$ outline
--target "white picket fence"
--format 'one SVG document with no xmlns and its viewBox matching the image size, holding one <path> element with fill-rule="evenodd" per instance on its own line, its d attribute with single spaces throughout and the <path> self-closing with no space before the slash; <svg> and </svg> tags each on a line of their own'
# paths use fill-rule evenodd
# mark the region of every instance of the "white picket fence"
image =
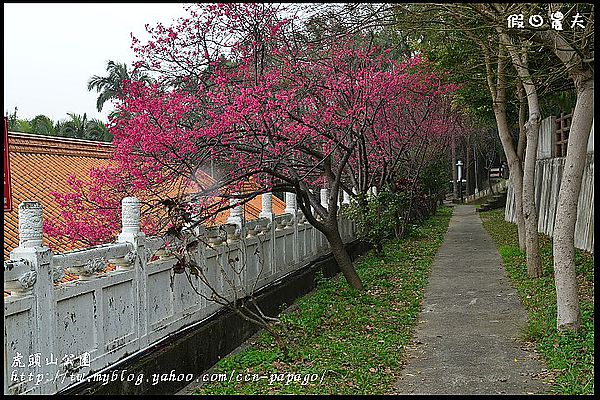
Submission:
<svg viewBox="0 0 600 400">
<path fill-rule="evenodd" d="M 4 302 L 4 394 L 50 394 L 72 385 L 121 360 L 152 345 L 184 327 L 199 322 L 220 310 L 220 305 L 204 299 L 193 290 L 185 274 L 176 274 L 173 270 L 176 260 L 165 248 L 164 240 L 158 237 L 148 237 L 139 229 L 140 212 L 138 199 L 125 197 L 122 204 L 122 231 L 116 243 L 108 244 L 56 255 L 42 244 L 42 208 L 38 202 L 24 202 L 19 207 L 19 245 L 5 263 L 5 289 L 12 293 Z M 198 230 L 198 234 L 206 239 L 208 244 L 198 246 L 193 255 L 198 264 L 204 267 L 212 286 L 228 299 L 241 298 L 255 287 L 264 287 L 305 266 L 328 251 L 328 244 L 324 236 L 307 222 L 299 211 L 276 216 L 263 208 L 263 218 Z M 343 241 L 350 242 L 355 234 L 352 222 L 341 217 L 340 226 Z M 78 274 L 79 280 L 59 284 L 65 270 Z M 193 275 L 191 280 L 200 292 L 210 296 L 211 291 Z M 102 273 L 108 262 L 118 266 L 115 271 Z"/>
</svg>

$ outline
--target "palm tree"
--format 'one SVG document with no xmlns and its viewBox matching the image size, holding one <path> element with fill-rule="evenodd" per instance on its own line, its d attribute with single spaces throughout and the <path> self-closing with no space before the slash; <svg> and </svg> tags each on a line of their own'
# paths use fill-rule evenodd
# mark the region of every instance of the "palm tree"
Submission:
<svg viewBox="0 0 600 400">
<path fill-rule="evenodd" d="M 60 135 L 66 137 L 76 138 L 83 139 L 85 134 L 85 128 L 87 121 L 87 116 L 84 112 L 83 117 L 77 114 L 73 113 L 66 113 L 71 118 L 68 120 L 60 122 Z"/>
<path fill-rule="evenodd" d="M 104 123 L 98 119 L 94 119 L 88 120 L 85 112 L 83 116 L 73 113 L 66 113 L 71 118 L 68 120 L 62 121 L 57 124 L 60 128 L 60 136 L 75 138 L 89 140 L 112 141 L 112 136 Z"/>
<path fill-rule="evenodd" d="M 111 142 L 113 137 L 106 125 L 102 121 L 94 118 L 87 122 L 85 129 L 85 138 L 89 140 L 94 140 Z"/>
<path fill-rule="evenodd" d="M 108 76 L 101 76 L 95 75 L 90 78 L 87 85 L 88 90 L 91 91 L 95 89 L 99 94 L 97 101 L 97 111 L 101 111 L 105 102 L 114 99 L 122 97 L 124 94 L 122 84 L 123 80 L 133 80 L 145 82 L 151 82 L 151 78 L 147 75 L 135 69 L 130 74 L 125 63 L 114 62 L 109 60 L 107 63 L 106 71 L 108 72 Z"/>
</svg>

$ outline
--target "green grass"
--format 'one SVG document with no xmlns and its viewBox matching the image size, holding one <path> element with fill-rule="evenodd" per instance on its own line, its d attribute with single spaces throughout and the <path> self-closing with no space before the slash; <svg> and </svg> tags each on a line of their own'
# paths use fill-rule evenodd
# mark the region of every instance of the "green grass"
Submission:
<svg viewBox="0 0 600 400">
<path fill-rule="evenodd" d="M 481 206 L 484 203 L 491 199 L 492 195 L 491 194 L 488 196 L 486 196 L 470 202 L 464 204 L 472 205 L 476 207 L 477 208 Z"/>
<path fill-rule="evenodd" d="M 357 262 L 357 272 L 364 283 L 364 290 L 359 292 L 349 287 L 343 278 L 320 280 L 314 292 L 296 301 L 296 307 L 280 316 L 288 328 L 283 335 L 292 350 L 292 357 L 285 358 L 270 336 L 264 333 L 250 346 L 238 353 L 222 360 L 216 365 L 214 373 L 239 374 L 265 378 L 249 382 L 223 382 L 207 383 L 196 390 L 197 394 L 384 394 L 393 392 L 393 384 L 399 379 L 404 349 L 411 337 L 413 326 L 417 318 L 432 262 L 446 232 L 451 214 L 451 209 L 443 206 L 438 213 L 412 232 L 411 236 L 401 241 L 393 241 L 386 244 L 383 255 L 379 257 L 370 251 Z M 282 382 L 270 382 L 275 377 L 284 378 Z M 295 376 L 306 382 L 294 381 Z"/>
<path fill-rule="evenodd" d="M 594 270 L 594 255 L 576 250 L 576 271 L 579 285 L 580 303 L 583 324 L 579 333 L 558 332 L 556 328 L 556 298 L 552 258 L 552 239 L 544 235 L 540 235 L 540 253 L 543 265 L 544 275 L 538 279 L 527 278 L 526 265 L 526 256 L 518 247 L 517 225 L 504 222 L 504 208 L 480 214 L 485 227 L 495 241 L 509 276 L 518 292 L 522 303 L 528 311 L 529 323 L 524 338 L 535 343 L 537 350 L 544 358 L 548 369 L 552 375 L 552 391 L 558 394 L 594 394 L 594 388 Z"/>
</svg>

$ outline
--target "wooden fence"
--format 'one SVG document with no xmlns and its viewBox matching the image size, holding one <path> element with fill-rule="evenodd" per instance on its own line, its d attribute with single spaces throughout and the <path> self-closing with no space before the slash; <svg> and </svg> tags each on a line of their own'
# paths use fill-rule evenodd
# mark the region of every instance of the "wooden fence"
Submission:
<svg viewBox="0 0 600 400">
<path fill-rule="evenodd" d="M 561 141 L 569 136 L 564 130 L 566 115 L 558 124 L 555 117 L 549 117 L 542 121 L 542 126 L 537 154 L 535 181 L 535 198 L 538 211 L 538 232 L 551 236 L 553 232 L 558 197 L 565 158 L 553 156 L 566 144 Z M 594 167 L 593 124 L 588 143 L 588 151 L 585 168 L 582 180 L 581 192 L 578 200 L 577 219 L 575 230 L 575 247 L 593 253 L 594 241 Z M 509 180 L 505 213 L 505 220 L 512 223 L 516 223 L 514 193 Z"/>
</svg>

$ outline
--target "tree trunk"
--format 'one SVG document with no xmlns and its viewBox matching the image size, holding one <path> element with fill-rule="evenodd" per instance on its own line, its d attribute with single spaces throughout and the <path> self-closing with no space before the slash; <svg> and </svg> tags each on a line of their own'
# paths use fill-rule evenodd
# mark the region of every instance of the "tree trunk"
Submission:
<svg viewBox="0 0 600 400">
<path fill-rule="evenodd" d="M 514 66 L 520 79 L 526 95 L 529 117 L 527 122 L 521 128 L 523 117 L 523 102 L 520 100 L 519 121 L 521 133 L 525 132 L 526 138 L 523 178 L 522 197 L 523 216 L 525 228 L 525 241 L 528 277 L 537 278 L 543 275 L 539 253 L 539 242 L 537 229 L 538 221 L 538 213 L 535 201 L 535 173 L 539 128 L 541 121 L 541 115 L 536 88 L 530 75 L 528 67 L 527 54 L 528 48 L 524 44 L 519 51 L 511 44 L 509 36 L 499 30 L 501 42 L 505 45 L 510 54 Z M 517 148 L 517 159 L 522 160 L 521 150 L 521 136 Z M 523 98 L 519 87 L 519 100 Z"/>
<path fill-rule="evenodd" d="M 526 144 L 526 136 L 525 127 L 526 121 L 527 105 L 525 96 L 524 91 L 525 91 L 522 84 L 520 84 L 517 90 L 518 97 L 519 103 L 519 138 L 517 146 L 517 155 L 521 161 L 524 161 L 524 157 Z"/>
<path fill-rule="evenodd" d="M 454 135 L 452 135 L 451 150 L 452 173 L 453 193 L 453 199 L 456 200 L 459 198 L 459 194 L 457 180 L 458 178 L 457 173 L 457 169 L 456 162 L 457 164 L 456 149 L 456 140 Z"/>
<path fill-rule="evenodd" d="M 518 156 L 509 130 L 507 118 L 506 80 L 505 71 L 505 63 L 504 58 L 506 54 L 506 49 L 504 45 L 500 44 L 498 50 L 497 73 L 497 84 L 494 85 L 493 80 L 492 63 L 490 55 L 485 46 L 483 46 L 486 68 L 488 85 L 493 99 L 493 109 L 501 142 L 510 170 L 510 179 L 515 197 L 515 207 L 518 231 L 519 245 L 522 251 L 526 251 L 525 232 L 522 204 L 523 173 L 521 162 Z"/>
<path fill-rule="evenodd" d="M 349 254 L 346 249 L 339 233 L 337 226 L 325 234 L 325 235 L 330 245 L 332 253 L 337 263 L 340 270 L 351 287 L 360 290 L 363 288 L 362 283 L 355 270 Z"/>
<path fill-rule="evenodd" d="M 350 286 L 357 289 L 362 289 L 362 284 L 354 268 L 350 257 L 341 238 L 339 231 L 337 213 L 330 197 L 329 202 L 330 209 L 325 209 L 328 215 L 321 215 L 322 220 L 317 218 L 311 209 L 311 205 L 316 209 L 319 207 L 323 208 L 320 204 L 320 199 L 318 199 L 307 189 L 297 192 L 297 204 L 307 220 L 315 229 L 324 234 L 327 239 L 334 257 L 340 269 Z M 364 196 L 359 196 L 359 201 L 364 202 Z M 364 208 L 366 203 L 361 203 Z M 337 195 L 333 193 L 333 199 Z"/>
<path fill-rule="evenodd" d="M 524 89 L 521 83 L 517 89 L 519 96 L 519 137 L 516 150 L 517 156 L 523 166 L 527 139 L 525 128 L 526 108 L 526 102 L 523 93 Z M 525 227 L 525 219 L 522 208 L 520 213 L 518 211 L 516 215 L 517 219 L 519 246 L 522 251 L 525 251 L 527 247 L 526 239 L 527 235 Z"/>
<path fill-rule="evenodd" d="M 577 215 L 577 207 L 582 177 L 586 159 L 587 144 L 593 120 L 594 100 L 594 77 L 581 74 L 573 76 L 577 90 L 577 100 L 573 114 L 567 147 L 567 151 L 559 193 L 556 212 L 553 236 L 553 246 L 555 278 L 557 301 L 557 329 L 579 330 L 581 323 L 575 265 L 574 233 Z"/>
<path fill-rule="evenodd" d="M 470 142 L 471 141 L 467 140 L 466 145 L 466 156 L 464 172 L 464 176 L 466 180 L 466 191 L 465 196 L 473 194 L 473 186 L 471 176 L 471 166 L 472 162 L 471 157 L 471 147 Z"/>
<path fill-rule="evenodd" d="M 506 111 L 506 103 L 503 108 L 501 105 L 494 106 L 494 112 L 497 122 L 499 134 L 507 160 L 509 166 L 510 174 L 509 178 L 514 192 L 516 215 L 518 231 L 519 246 L 522 251 L 526 251 L 525 230 L 525 222 L 523 214 L 522 196 L 523 186 L 523 172 L 521 162 L 517 156 L 515 151 L 508 127 Z"/>
<path fill-rule="evenodd" d="M 535 176 L 536 157 L 539 127 L 541 120 L 539 112 L 532 113 L 530 104 L 530 117 L 526 131 L 527 139 L 523 177 L 523 191 L 522 195 L 523 209 L 523 216 L 525 228 L 526 251 L 528 276 L 531 278 L 537 278 L 542 276 L 542 271 L 541 262 L 539 254 L 538 223 L 538 214 L 535 202 L 535 184 L 534 180 Z"/>
<path fill-rule="evenodd" d="M 583 57 L 591 55 L 593 60 L 593 52 L 587 43 L 579 42 L 583 47 L 575 48 L 554 30 L 544 30 L 536 32 L 537 38 L 560 59 L 573 81 L 577 92 L 577 100 L 573 114 L 560 188 L 557 203 L 553 236 L 553 244 L 554 266 L 557 302 L 557 330 L 578 330 L 581 324 L 575 264 L 574 234 L 577 215 L 577 206 L 581 185 L 581 181 L 585 164 L 587 143 L 593 121 L 594 101 L 594 79 L 593 62 L 584 61 Z M 555 3 L 554 7 L 561 6 Z"/>
</svg>

